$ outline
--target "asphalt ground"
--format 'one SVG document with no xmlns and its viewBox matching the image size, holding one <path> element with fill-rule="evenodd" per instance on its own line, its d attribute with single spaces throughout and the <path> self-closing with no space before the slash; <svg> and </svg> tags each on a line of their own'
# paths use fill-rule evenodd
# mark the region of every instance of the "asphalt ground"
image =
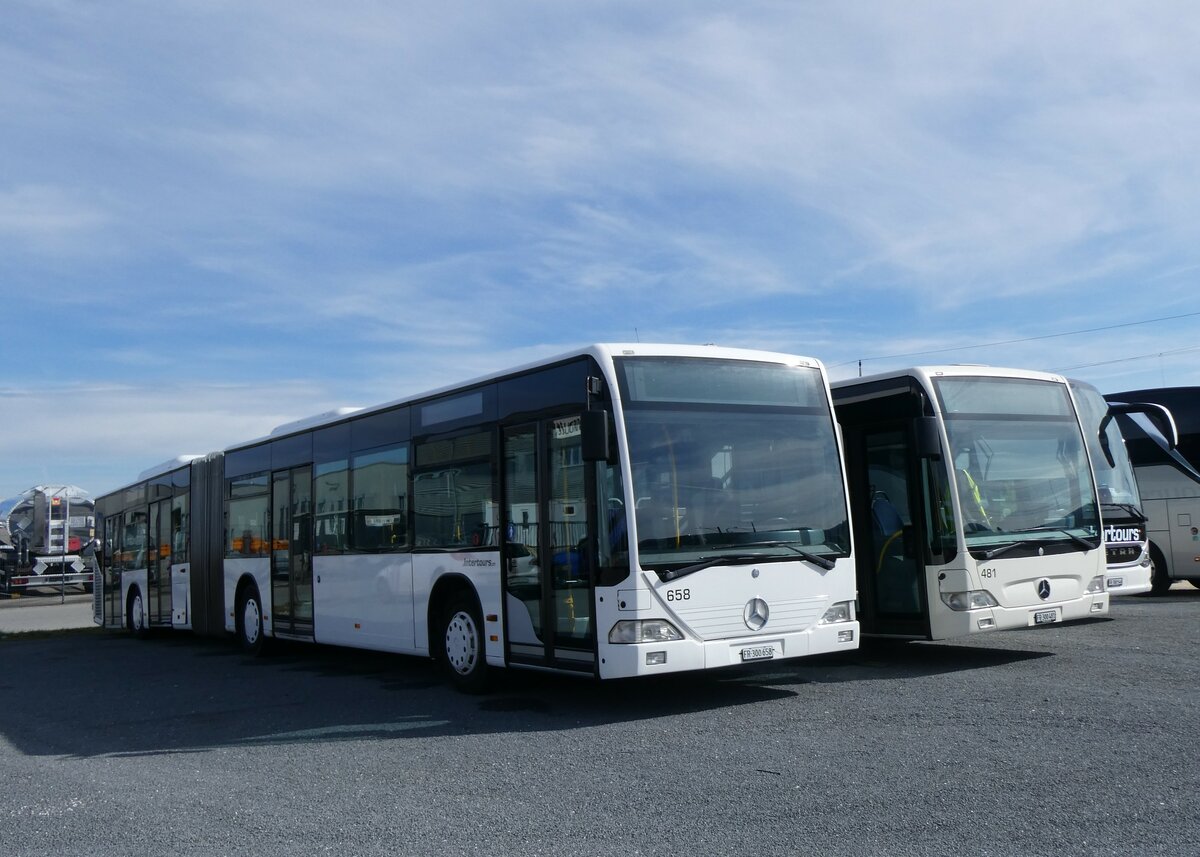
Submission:
<svg viewBox="0 0 1200 857">
<path fill-rule="evenodd" d="M 291 644 L 250 660 L 225 641 L 165 632 L 140 641 L 95 628 L 5 636 L 0 642 L 0 855 L 305 855 L 309 854 L 652 855 L 1195 855 L 1200 853 L 1200 760 L 1197 753 L 1200 592 L 1182 583 L 1164 598 L 1115 598 L 1110 619 L 988 635 L 962 643 L 872 645 L 858 652 L 698 675 L 603 683 L 515 672 L 485 697 L 460 696 L 425 660 Z"/>
</svg>

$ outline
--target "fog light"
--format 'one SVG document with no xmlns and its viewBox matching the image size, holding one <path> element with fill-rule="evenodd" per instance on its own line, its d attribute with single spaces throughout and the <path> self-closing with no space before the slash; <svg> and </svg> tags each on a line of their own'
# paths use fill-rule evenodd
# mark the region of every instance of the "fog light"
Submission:
<svg viewBox="0 0 1200 857">
<path fill-rule="evenodd" d="M 1086 589 L 1087 593 L 1094 593 L 1103 592 L 1105 587 L 1105 580 L 1103 575 L 1092 578 Z"/>
<path fill-rule="evenodd" d="M 1100 612 L 1104 609 L 1104 604 L 1101 602 L 1096 602 L 1091 605 L 1091 612 L 1095 613 Z"/>
<path fill-rule="evenodd" d="M 852 642 L 854 639 L 854 629 L 840 630 L 837 635 L 837 640 L 839 643 Z"/>
<path fill-rule="evenodd" d="M 664 651 L 646 652 L 646 665 L 659 665 L 667 663 L 667 653 Z"/>
<path fill-rule="evenodd" d="M 948 592 L 941 592 L 940 596 L 944 603 L 951 609 L 957 611 L 965 611 L 999 606 L 996 600 L 987 590 L 970 590 L 972 591 Z"/>
<path fill-rule="evenodd" d="M 993 629 L 995 625 L 994 619 L 990 618 L 980 618 L 978 621 L 978 628 L 981 630 Z"/>
<path fill-rule="evenodd" d="M 618 621 L 611 629 L 609 635 L 609 642 L 616 644 L 629 644 L 649 642 L 660 642 L 682 640 L 683 636 L 675 626 L 665 620 L 655 619 L 651 620 L 626 620 Z"/>
</svg>

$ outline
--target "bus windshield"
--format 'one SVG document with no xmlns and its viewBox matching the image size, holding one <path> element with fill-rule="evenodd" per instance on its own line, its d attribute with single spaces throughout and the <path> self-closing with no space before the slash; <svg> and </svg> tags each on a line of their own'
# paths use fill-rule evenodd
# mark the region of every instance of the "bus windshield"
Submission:
<svg viewBox="0 0 1200 857">
<path fill-rule="evenodd" d="M 699 564 L 807 558 L 824 567 L 834 557 L 849 555 L 849 531 L 842 473 L 827 395 L 819 369 L 763 363 L 692 358 L 629 358 L 618 361 L 630 458 L 638 553 L 642 567 L 661 571 Z"/>
<path fill-rule="evenodd" d="M 1093 479 L 1085 454 L 1081 429 L 1064 384 L 1032 379 L 958 377 L 934 379 L 944 418 L 967 548 L 987 559 L 1022 547 L 1073 551 L 1094 549 L 1099 543 L 1099 520 Z"/>
</svg>

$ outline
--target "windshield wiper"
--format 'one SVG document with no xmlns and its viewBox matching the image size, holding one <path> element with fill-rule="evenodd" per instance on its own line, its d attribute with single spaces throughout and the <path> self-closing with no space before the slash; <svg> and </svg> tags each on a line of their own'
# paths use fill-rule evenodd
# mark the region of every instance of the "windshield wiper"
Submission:
<svg viewBox="0 0 1200 857">
<path fill-rule="evenodd" d="M 684 577 L 709 567 L 758 560 L 764 558 L 759 554 L 734 554 L 709 558 L 697 563 L 676 569 L 666 570 L 658 570 L 657 573 L 661 581 L 668 582 Z"/>
<path fill-rule="evenodd" d="M 1084 538 L 1065 529 L 1054 527 L 1036 527 L 1017 531 L 1015 531 L 1022 534 L 1027 533 L 1052 532 L 1059 533 L 1069 539 L 1074 543 L 1089 550 L 1097 549 L 1100 543 L 1099 539 L 1094 543 Z"/>
<path fill-rule="evenodd" d="M 740 547 L 784 547 L 792 551 L 801 558 L 818 566 L 825 570 L 832 570 L 835 566 L 835 562 L 826 557 L 803 550 L 791 542 L 778 540 L 745 542 L 739 543 Z"/>
<path fill-rule="evenodd" d="M 1081 547 L 1092 550 L 1098 547 L 1098 543 L 1093 543 L 1065 529 L 1053 527 L 1036 527 L 1009 532 L 1009 535 L 1017 535 L 1050 532 L 1059 533 Z M 1032 546 L 1039 543 L 1033 541 L 1023 540 L 1016 540 L 985 551 L 970 551 L 973 557 L 985 561 L 990 560 L 1020 546 Z"/>
<path fill-rule="evenodd" d="M 667 582 L 676 580 L 712 566 L 757 561 L 778 561 L 788 557 L 767 555 L 759 553 L 742 553 L 711 557 L 694 564 L 675 569 L 656 572 L 662 582 Z M 828 558 L 802 550 L 787 542 L 773 541 L 747 543 L 739 546 L 758 547 L 785 547 L 791 550 L 802 559 L 812 563 L 825 570 L 832 570 L 836 564 Z"/>
<path fill-rule="evenodd" d="M 1144 523 L 1147 519 L 1143 512 L 1135 505 L 1128 503 L 1101 503 L 1102 507 L 1119 509 L 1126 512 L 1132 517 Z"/>
<path fill-rule="evenodd" d="M 990 550 L 970 551 L 971 555 L 978 560 L 988 561 L 1019 546 L 1028 543 L 1020 541 L 1013 541 L 994 548 Z"/>
</svg>

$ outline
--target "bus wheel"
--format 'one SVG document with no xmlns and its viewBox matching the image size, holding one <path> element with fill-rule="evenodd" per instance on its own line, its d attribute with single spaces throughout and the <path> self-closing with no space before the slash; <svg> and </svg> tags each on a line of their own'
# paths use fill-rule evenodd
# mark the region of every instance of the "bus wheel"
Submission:
<svg viewBox="0 0 1200 857">
<path fill-rule="evenodd" d="M 237 607 L 237 631 L 240 647 L 246 653 L 252 656 L 260 654 L 263 648 L 265 637 L 263 628 L 260 596 L 256 587 L 251 584 L 242 588 Z"/>
<path fill-rule="evenodd" d="M 126 626 L 132 635 L 139 638 L 145 637 L 147 633 L 146 618 L 144 604 L 139 588 L 133 587 L 130 593 L 127 609 Z"/>
<path fill-rule="evenodd" d="M 1153 543 L 1150 547 L 1151 569 L 1151 590 L 1149 594 L 1156 596 L 1161 596 L 1166 594 L 1170 588 L 1172 581 L 1168 575 L 1165 560 L 1157 547 Z"/>
<path fill-rule="evenodd" d="M 452 682 L 458 690 L 469 693 L 481 693 L 487 689 L 489 675 L 484 649 L 483 626 L 477 609 L 468 597 L 460 596 L 452 597 L 443 616 L 441 660 Z"/>
</svg>

